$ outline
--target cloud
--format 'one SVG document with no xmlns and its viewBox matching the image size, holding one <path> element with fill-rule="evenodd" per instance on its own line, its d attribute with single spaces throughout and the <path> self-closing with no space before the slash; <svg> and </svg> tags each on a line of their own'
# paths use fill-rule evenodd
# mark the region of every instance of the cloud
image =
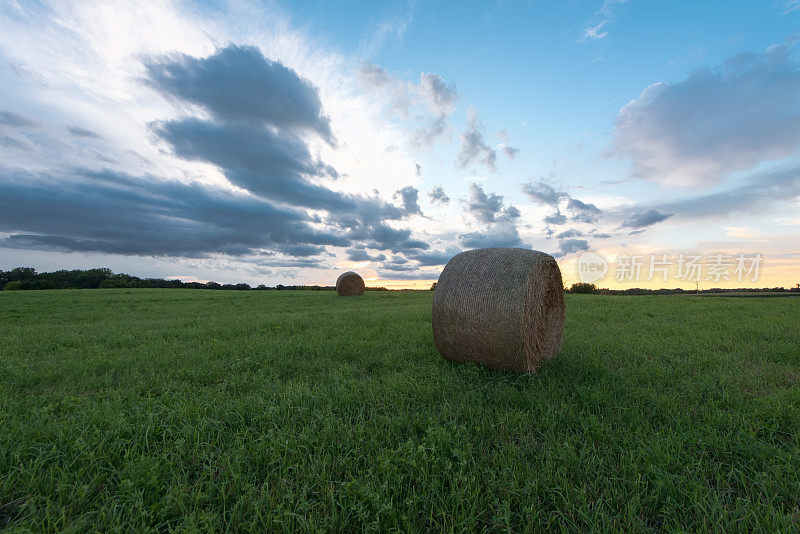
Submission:
<svg viewBox="0 0 800 534">
<path fill-rule="evenodd" d="M 400 189 L 395 193 L 395 197 L 400 196 L 406 214 L 410 215 L 415 214 L 422 215 L 422 212 L 418 202 L 419 190 L 412 186 L 407 186 Z"/>
<path fill-rule="evenodd" d="M 358 72 L 359 79 L 361 83 L 370 88 L 377 89 L 384 87 L 390 84 L 391 80 L 386 70 L 377 65 L 367 62 L 363 62 Z"/>
<path fill-rule="evenodd" d="M 673 215 L 672 213 L 662 213 L 655 209 L 651 209 L 640 213 L 635 213 L 629 216 L 629 217 L 626 221 L 622 223 L 622 227 L 638 229 L 648 227 L 665 220 Z"/>
<path fill-rule="evenodd" d="M 416 270 L 405 272 L 392 271 L 392 270 L 387 271 L 383 270 L 379 271 L 380 278 L 391 280 L 437 280 L 439 276 L 439 272 L 436 271 Z"/>
<path fill-rule="evenodd" d="M 659 212 L 674 214 L 675 219 L 691 220 L 709 218 L 726 218 L 742 214 L 762 214 L 766 211 L 792 203 L 800 196 L 800 165 L 795 164 L 764 170 L 753 174 L 741 185 L 717 192 L 654 204 L 650 208 Z"/>
<path fill-rule="evenodd" d="M 605 39 L 608 35 L 608 31 L 603 29 L 616 18 L 616 6 L 629 2 L 626 0 L 604 0 L 600 8 L 595 14 L 595 21 L 599 19 L 601 21 L 586 26 L 582 32 L 578 42 L 597 41 Z"/>
<path fill-rule="evenodd" d="M 567 217 L 560 212 L 561 211 L 557 211 L 544 217 L 544 222 L 548 224 L 559 225 L 566 223 Z"/>
<path fill-rule="evenodd" d="M 542 205 L 557 206 L 561 200 L 569 196 L 564 192 L 558 191 L 552 186 L 543 181 L 540 181 L 535 183 L 531 182 L 523 185 L 523 192 L 533 201 Z"/>
<path fill-rule="evenodd" d="M 330 134 L 328 120 L 323 115 L 315 89 L 299 78 L 294 71 L 263 57 L 257 49 L 231 45 L 206 58 L 199 59 L 180 56 L 158 59 L 156 66 L 148 65 L 151 83 L 171 98 L 205 105 L 214 117 L 210 120 L 193 117 L 152 123 L 151 130 L 170 146 L 175 155 L 186 160 L 206 162 L 217 166 L 231 183 L 272 202 L 329 212 L 324 221 L 345 230 L 349 239 L 369 241 L 381 249 L 401 250 L 427 248 L 427 243 L 411 238 L 410 231 L 388 227 L 383 221 L 400 219 L 412 213 L 420 213 L 417 190 L 409 186 L 398 191 L 405 206 L 399 208 L 376 197 L 365 197 L 338 192 L 318 183 L 320 179 L 334 179 L 338 177 L 336 170 L 312 156 L 301 132 L 311 129 L 322 135 Z M 258 91 L 259 102 L 249 116 L 241 106 L 255 97 L 241 95 L 248 90 Z M 197 80 L 215 84 L 217 89 L 191 87 Z M 224 103 L 220 91 L 233 99 L 241 98 L 242 102 L 234 104 Z M 274 103 L 262 103 L 274 96 L 269 91 L 275 91 Z M 242 87 L 229 87 L 231 82 L 242 82 Z M 290 89 L 299 93 L 293 98 L 287 93 Z M 214 75 L 222 76 L 224 80 L 211 80 Z"/>
<path fill-rule="evenodd" d="M 12 234 L 1 244 L 6 247 L 48 249 L 133 255 L 201 257 L 216 253 L 237 256 L 252 254 L 262 249 L 280 249 L 303 256 L 312 248 L 291 250 L 291 246 L 314 245 L 318 253 L 323 245 L 346 246 L 351 242 L 337 232 L 314 229 L 305 212 L 279 207 L 251 195 L 237 194 L 221 189 L 163 180 L 150 175 L 136 176 L 110 171 L 73 170 L 67 173 L 37 173 L 0 166 L 0 230 Z"/>
<path fill-rule="evenodd" d="M 419 265 L 424 267 L 429 266 L 436 266 L 445 265 L 452 257 L 461 252 L 461 249 L 453 247 L 449 247 L 444 251 L 430 251 L 413 253 L 409 254 L 409 257 L 414 260 L 418 261 Z"/>
<path fill-rule="evenodd" d="M 404 257 L 395 255 L 390 259 L 383 262 L 380 268 L 384 270 L 396 271 L 403 272 L 416 271 L 418 267 L 410 263 L 408 259 Z"/>
<path fill-rule="evenodd" d="M 7 135 L 0 133 L 0 146 L 11 149 L 14 149 L 29 152 L 35 150 L 35 144 L 31 139 L 24 135 Z"/>
<path fill-rule="evenodd" d="M 518 233 L 517 223 L 521 216 L 520 211 L 515 206 L 511 205 L 504 207 L 503 196 L 492 193 L 486 193 L 480 185 L 473 183 L 470 187 L 470 193 L 467 203 L 467 212 L 471 213 L 478 221 L 487 225 L 483 230 L 459 234 L 458 239 L 464 247 L 473 248 L 522 246 L 522 241 Z"/>
<path fill-rule="evenodd" d="M 765 53 L 744 53 L 731 57 L 719 67 L 696 70 L 681 82 L 653 84 L 621 109 L 617 117 L 611 155 L 632 160 L 634 177 L 667 184 L 682 185 L 704 185 L 713 184 L 729 173 L 753 168 L 761 162 L 777 160 L 797 153 L 800 146 L 800 64 L 791 56 L 792 49 L 788 44 L 769 48 Z"/>
<path fill-rule="evenodd" d="M 575 198 L 570 197 L 567 205 L 567 209 L 571 214 L 574 221 L 590 223 L 595 223 L 602 211 L 593 204 L 583 202 Z"/>
<path fill-rule="evenodd" d="M 511 221 L 503 220 L 493 224 L 489 230 L 465 233 L 458 235 L 459 240 L 462 245 L 467 248 L 512 247 L 521 247 L 523 243 L 519 235 L 517 227 Z"/>
<path fill-rule="evenodd" d="M 593 26 L 586 27 L 582 33 L 582 37 L 585 41 L 586 39 L 593 40 L 601 40 L 608 36 L 608 32 L 601 29 L 610 21 L 604 20 L 599 23 Z"/>
<path fill-rule="evenodd" d="M 73 126 L 67 127 L 67 131 L 71 134 L 78 137 L 97 139 L 102 138 L 99 134 L 91 130 L 82 127 Z"/>
<path fill-rule="evenodd" d="M 509 160 L 515 160 L 516 156 L 519 152 L 519 148 L 513 147 L 507 144 L 503 144 L 501 148 L 502 151 Z"/>
<path fill-rule="evenodd" d="M 414 133 L 413 145 L 419 148 L 432 146 L 435 141 L 444 134 L 448 125 L 448 120 L 447 115 L 439 115 L 423 126 L 416 129 Z"/>
<path fill-rule="evenodd" d="M 277 251 L 289 256 L 302 257 L 315 256 L 323 253 L 328 250 L 323 246 L 307 244 L 279 244 L 274 247 Z"/>
<path fill-rule="evenodd" d="M 784 14 L 788 14 L 798 10 L 800 10 L 800 0 L 784 0 L 783 9 L 781 13 Z"/>
<path fill-rule="evenodd" d="M 432 203 L 443 205 L 448 204 L 450 200 L 450 198 L 445 192 L 442 186 L 435 186 L 429 191 L 428 195 Z"/>
<path fill-rule="evenodd" d="M 564 239 L 559 242 L 559 253 L 554 254 L 554 256 L 559 257 L 572 253 L 588 250 L 589 246 L 587 240 L 577 239 Z"/>
<path fill-rule="evenodd" d="M 556 235 L 556 237 L 560 239 L 563 238 L 574 238 L 583 236 L 583 232 L 577 229 L 568 229 Z"/>
<path fill-rule="evenodd" d="M 28 128 L 40 126 L 39 122 L 31 118 L 21 114 L 9 111 L 0 111 L 0 125 L 18 128 Z"/>
<path fill-rule="evenodd" d="M 383 254 L 377 254 L 373 255 L 368 252 L 364 246 L 353 246 L 355 247 L 346 250 L 347 258 L 352 261 L 368 261 L 381 262 L 386 260 L 386 256 Z"/>
<path fill-rule="evenodd" d="M 291 69 L 276 61 L 265 58 L 256 47 L 229 45 L 206 58 L 197 58 L 182 53 L 153 58 L 145 63 L 147 84 L 169 97 L 202 106 L 218 120 L 264 123 L 292 130 L 303 129 L 313 131 L 329 142 L 333 142 L 330 121 L 323 113 L 321 101 L 315 88 Z"/>
<path fill-rule="evenodd" d="M 497 214 L 501 211 L 503 204 L 503 196 L 492 193 L 486 193 L 480 185 L 473 183 L 470 187 L 469 197 L 467 201 L 467 211 L 481 221 L 486 223 L 490 223 L 495 221 Z"/>
<path fill-rule="evenodd" d="M 358 79 L 362 86 L 371 91 L 382 93 L 388 100 L 391 111 L 396 115 L 406 119 L 413 115 L 414 121 L 417 125 L 412 129 L 411 144 L 419 148 L 428 148 L 447 131 L 449 117 L 454 110 L 458 95 L 455 85 L 446 83 L 438 73 L 421 73 L 418 84 L 407 82 L 388 74 L 382 67 L 364 61 L 358 71 Z"/>
<path fill-rule="evenodd" d="M 334 171 L 322 163 L 313 159 L 304 140 L 290 133 L 275 131 L 266 125 L 232 122 L 219 123 L 193 118 L 154 123 L 152 127 L 153 132 L 170 145 L 175 155 L 187 160 L 208 162 L 218 166 L 232 183 L 254 193 L 274 200 L 317 209 L 340 210 L 354 210 L 356 200 L 312 182 L 312 177 L 336 175 Z"/>
<path fill-rule="evenodd" d="M 432 73 L 422 73 L 420 77 L 419 91 L 422 96 L 428 103 L 431 108 L 442 113 L 447 113 L 451 112 L 457 98 L 457 91 L 454 85 L 447 85 L 440 75 Z"/>
<path fill-rule="evenodd" d="M 692 221 L 710 219 L 730 221 L 734 218 L 746 215 L 759 215 L 773 212 L 781 208 L 794 205 L 800 197 L 800 164 L 788 164 L 751 173 L 741 185 L 701 195 L 694 195 L 669 201 L 638 205 L 617 210 L 609 214 L 622 221 L 620 228 L 644 228 L 670 218 L 676 221 Z"/>
<path fill-rule="evenodd" d="M 364 241 L 369 248 L 380 250 L 387 250 L 407 252 L 414 250 L 421 250 L 428 249 L 429 245 L 425 242 L 411 237 L 411 231 L 407 229 L 400 229 L 394 228 L 385 224 L 376 224 L 372 225 L 364 225 L 363 227 L 352 230 L 347 235 L 352 241 Z"/>
<path fill-rule="evenodd" d="M 463 169 L 477 162 L 482 164 L 493 173 L 496 169 L 496 162 L 497 158 L 495 150 L 484 142 L 481 122 L 474 113 L 470 113 L 468 128 L 461 135 L 461 148 L 457 158 L 457 167 Z"/>
</svg>

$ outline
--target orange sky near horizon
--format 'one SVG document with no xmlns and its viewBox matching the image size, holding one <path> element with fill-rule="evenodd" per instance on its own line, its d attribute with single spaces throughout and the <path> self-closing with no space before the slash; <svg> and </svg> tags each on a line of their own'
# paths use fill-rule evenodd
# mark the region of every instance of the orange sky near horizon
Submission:
<svg viewBox="0 0 800 534">
<path fill-rule="evenodd" d="M 722 276 L 717 281 L 714 276 L 706 280 L 708 274 L 703 270 L 698 285 L 700 289 L 721 288 L 767 288 L 778 287 L 791 288 L 800 283 L 800 257 L 791 259 L 764 256 L 760 264 L 758 278 L 754 281 L 745 277 L 740 283 L 735 275 L 735 262 L 729 267 L 729 281 Z M 609 270 L 605 277 L 594 282 L 599 288 L 618 289 L 641 288 L 651 289 L 670 288 L 695 289 L 695 281 L 686 281 L 676 278 L 677 265 L 672 265 L 667 272 L 667 282 L 663 281 L 663 274 L 659 271 L 651 280 L 647 281 L 649 268 L 650 256 L 645 254 L 641 266 L 641 275 L 638 281 L 616 281 L 616 262 L 612 261 L 609 266 Z M 367 287 L 385 287 L 389 289 L 429 289 L 435 279 L 425 280 L 400 280 L 375 278 L 365 278 Z M 558 262 L 565 287 L 580 281 L 578 274 L 577 257 Z"/>
</svg>

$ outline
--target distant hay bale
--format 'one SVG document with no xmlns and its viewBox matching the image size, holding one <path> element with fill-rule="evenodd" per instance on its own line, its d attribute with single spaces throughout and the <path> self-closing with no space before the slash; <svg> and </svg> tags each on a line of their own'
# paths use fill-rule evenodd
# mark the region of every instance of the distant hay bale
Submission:
<svg viewBox="0 0 800 534">
<path fill-rule="evenodd" d="M 535 371 L 546 361 L 555 357 L 560 350 L 565 319 L 565 306 L 561 273 L 554 257 L 542 252 L 516 248 L 489 248 L 463 252 L 455 256 L 448 262 L 440 276 L 434 292 L 432 315 L 433 330 L 436 346 L 444 358 L 460 362 L 477 362 L 491 367 L 508 369 L 526 373 Z"/>
<path fill-rule="evenodd" d="M 363 295 L 365 290 L 365 284 L 361 276 L 352 271 L 348 271 L 339 276 L 336 282 L 336 290 L 339 296 L 356 296 Z"/>
</svg>

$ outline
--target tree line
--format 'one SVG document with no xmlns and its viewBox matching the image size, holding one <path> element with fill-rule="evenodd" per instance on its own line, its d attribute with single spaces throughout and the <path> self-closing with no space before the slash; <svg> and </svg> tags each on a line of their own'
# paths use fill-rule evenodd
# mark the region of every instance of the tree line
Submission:
<svg viewBox="0 0 800 534">
<path fill-rule="evenodd" d="M 222 284 L 215 282 L 184 282 L 178 279 L 143 278 L 123 273 L 113 273 L 109 268 L 99 268 L 84 270 L 62 270 L 38 273 L 32 267 L 18 267 L 8 271 L 0 270 L 0 290 L 86 289 L 119 288 L 176 288 L 197 289 L 232 290 L 334 290 L 335 286 L 305 285 L 285 285 L 267 286 L 262 284 L 254 287 L 246 283 L 230 284 Z M 386 291 L 384 287 L 368 287 L 367 290 Z"/>
</svg>

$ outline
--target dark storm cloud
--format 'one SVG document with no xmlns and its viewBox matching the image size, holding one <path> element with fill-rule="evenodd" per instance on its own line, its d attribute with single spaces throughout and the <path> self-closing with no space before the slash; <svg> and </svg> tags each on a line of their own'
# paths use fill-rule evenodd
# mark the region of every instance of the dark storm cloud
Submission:
<svg viewBox="0 0 800 534">
<path fill-rule="evenodd" d="M 262 197 L 287 204 L 332 212 L 332 217 L 352 225 L 375 223 L 383 219 L 399 219 L 405 215 L 405 211 L 377 198 L 369 198 L 341 193 L 311 182 L 311 178 L 321 176 L 335 176 L 335 170 L 311 157 L 305 144 L 298 138 L 289 134 L 278 134 L 266 128 L 242 123 L 227 123 L 217 124 L 197 119 L 186 119 L 154 124 L 153 130 L 171 145 L 176 155 L 188 160 L 204 161 L 218 166 L 232 183 Z"/>
<path fill-rule="evenodd" d="M 330 142 L 334 141 L 329 120 L 323 113 L 322 106 L 317 90 L 294 71 L 277 62 L 265 58 L 256 47 L 230 45 L 205 58 L 197 58 L 182 54 L 177 54 L 153 59 L 145 64 L 148 83 L 163 94 L 202 106 L 212 113 L 217 120 L 267 123 L 283 129 L 302 129 L 314 131 Z"/>
<path fill-rule="evenodd" d="M 82 127 L 73 126 L 67 127 L 67 131 L 74 136 L 86 138 L 100 139 L 101 137 L 99 134 L 91 130 Z"/>
<path fill-rule="evenodd" d="M 152 124 L 153 131 L 172 146 L 175 155 L 188 160 L 202 161 L 213 164 L 224 170 L 227 178 L 233 183 L 253 193 L 292 204 L 322 209 L 346 209 L 347 203 L 341 195 L 323 187 L 311 183 L 308 177 L 333 174 L 332 170 L 320 162 L 314 161 L 303 141 L 294 135 L 276 133 L 263 126 L 241 123 L 215 123 L 193 118 Z"/>
<path fill-rule="evenodd" d="M 401 188 L 402 208 L 375 196 L 369 197 L 337 192 L 319 183 L 339 177 L 334 169 L 312 156 L 304 137 L 312 131 L 332 142 L 330 123 L 323 113 L 317 91 L 293 71 L 267 59 L 255 48 L 229 46 L 204 59 L 177 55 L 150 60 L 146 65 L 148 83 L 173 100 L 188 103 L 187 112 L 199 106 L 209 112 L 203 117 L 153 122 L 150 129 L 180 158 L 216 165 L 230 183 L 246 190 L 248 194 L 192 183 L 186 184 L 151 175 L 135 176 L 119 171 L 59 170 L 38 173 L 0 167 L 0 231 L 11 235 L 0 246 L 148 256 L 201 257 L 218 254 L 259 258 L 259 264 L 280 267 L 325 266 L 316 256 L 327 254 L 326 246 L 350 247 L 359 242 L 379 251 L 410 252 L 428 249 L 427 243 L 413 237 L 409 229 L 395 228 L 386 223 L 419 211 L 417 189 Z M 6 111 L 0 117 L 8 126 L 31 124 Z M 102 158 L 102 154 L 92 147 L 83 147 L 81 157 Z M 69 126 L 70 134 L 89 138 L 93 132 Z M 299 259 L 295 260 L 260 256 L 265 250 Z"/>
<path fill-rule="evenodd" d="M 623 107 L 617 115 L 612 154 L 633 161 L 635 177 L 667 183 L 692 184 L 709 184 L 734 171 L 752 168 L 762 161 L 777 160 L 796 153 L 800 145 L 800 65 L 794 56 L 794 44 L 770 47 L 765 53 L 744 53 L 731 57 L 719 67 L 698 69 L 681 82 L 654 84 L 644 90 L 639 97 Z"/>
<path fill-rule="evenodd" d="M 306 245 L 325 245 L 346 246 L 350 242 L 339 234 L 311 229 L 304 212 L 279 207 L 257 198 L 193 184 L 163 181 L 152 176 L 137 177 L 110 171 L 97 172 L 82 170 L 59 174 L 36 173 L 3 167 L 0 171 L 0 230 L 12 234 L 3 244 L 4 246 L 141 255 L 199 257 L 214 253 L 237 255 L 250 254 L 258 249 Z"/>
<path fill-rule="evenodd" d="M 36 127 L 40 125 L 39 122 L 31 118 L 21 114 L 9 111 L 0 111 L 0 125 L 19 128 L 25 128 Z"/>
<path fill-rule="evenodd" d="M 170 145 L 176 156 L 189 160 L 202 161 L 217 166 L 231 183 L 269 201 L 294 207 L 325 211 L 322 221 L 337 228 L 347 240 L 359 240 L 375 244 L 375 248 L 399 251 L 427 248 L 427 244 L 411 238 L 410 231 L 388 227 L 384 221 L 400 219 L 412 213 L 420 213 L 417 189 L 410 187 L 399 190 L 404 207 L 395 206 L 377 197 L 365 197 L 337 192 L 319 183 L 319 179 L 338 178 L 336 170 L 313 157 L 299 131 L 312 129 L 324 137 L 330 137 L 329 122 L 324 116 L 316 90 L 290 69 L 264 58 L 257 49 L 230 46 L 207 58 L 200 59 L 183 56 L 163 58 L 147 66 L 150 83 L 169 96 L 204 106 L 212 113 L 213 120 L 190 118 L 152 123 L 151 130 Z M 194 87 L 198 83 L 208 83 L 212 87 Z"/>
<path fill-rule="evenodd" d="M 665 220 L 673 215 L 672 213 L 662 213 L 654 209 L 651 209 L 643 212 L 631 214 L 626 221 L 622 222 L 622 227 L 638 229 L 648 227 Z"/>
<path fill-rule="evenodd" d="M 434 203 L 443 205 L 448 204 L 450 200 L 449 196 L 445 192 L 442 186 L 435 186 L 429 191 L 428 196 L 433 204 Z"/>
<path fill-rule="evenodd" d="M 419 190 L 411 186 L 407 186 L 400 189 L 395 193 L 395 197 L 400 196 L 403 206 L 403 208 L 407 214 L 422 214 L 422 212 L 418 202 Z"/>
</svg>

